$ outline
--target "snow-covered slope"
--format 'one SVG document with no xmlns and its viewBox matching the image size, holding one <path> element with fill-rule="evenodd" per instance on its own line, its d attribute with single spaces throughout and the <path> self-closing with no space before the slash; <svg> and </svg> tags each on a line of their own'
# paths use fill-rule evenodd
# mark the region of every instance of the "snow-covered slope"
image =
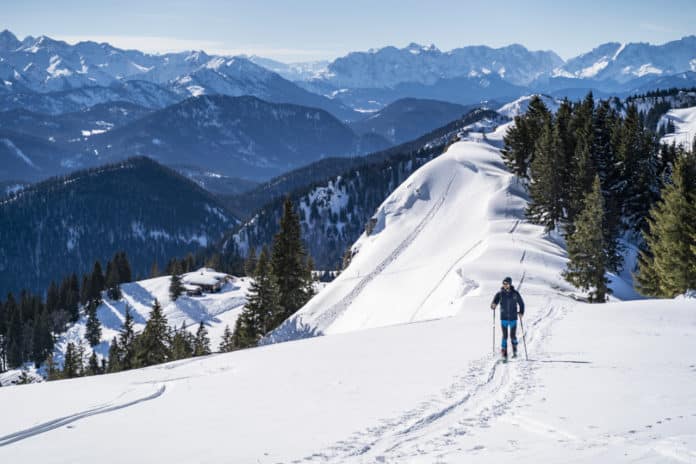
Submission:
<svg viewBox="0 0 696 464">
<path fill-rule="evenodd" d="M 670 144 L 675 143 L 684 147 L 690 150 L 696 136 L 696 107 L 688 107 L 690 108 L 674 109 L 671 110 L 659 120 L 658 127 L 667 125 L 670 121 L 674 124 L 675 132 L 666 135 L 661 139 L 661 143 L 665 143 Z"/>
<path fill-rule="evenodd" d="M 449 147 L 448 151 L 412 175 L 382 205 L 373 217 L 374 227 L 370 235 L 364 234 L 352 248 L 353 257 L 350 266 L 322 292 L 272 334 L 270 340 L 279 341 L 312 335 L 345 332 L 369 328 L 453 316 L 472 297 L 492 294 L 505 275 L 511 275 L 516 282 L 524 282 L 525 287 L 534 286 L 567 288 L 558 274 L 564 266 L 564 254 L 559 245 L 546 239 L 542 228 L 523 222 L 525 199 L 522 187 L 506 169 L 497 149 L 488 144 L 462 140 Z M 532 275 L 533 283 L 525 281 L 527 274 Z"/>
<path fill-rule="evenodd" d="M 201 320 L 206 325 L 211 339 L 211 350 L 216 351 L 226 325 L 233 329 L 236 320 L 246 303 L 246 297 L 250 284 L 250 279 L 229 276 L 204 267 L 193 272 L 182 274 L 182 280 L 185 286 L 190 281 L 197 281 L 203 279 L 228 279 L 219 292 L 205 293 L 201 296 L 193 296 L 181 295 L 176 301 L 172 301 L 169 296 L 170 276 L 164 276 L 121 285 L 123 297 L 118 300 L 111 300 L 103 292 L 103 302 L 97 309 L 97 315 L 102 326 L 102 342 L 94 348 L 100 357 L 108 356 L 109 344 L 121 329 L 125 317 L 126 307 L 130 308 L 134 321 L 135 332 L 142 331 L 147 321 L 155 299 L 159 301 L 171 327 L 177 329 L 184 325 L 191 333 L 195 333 Z M 84 338 L 87 317 L 83 317 L 64 334 L 56 344 L 56 359 L 60 364 L 68 342 L 84 345 L 87 353 L 91 351 Z"/>
<path fill-rule="evenodd" d="M 530 102 L 534 95 L 528 95 L 519 98 L 500 107 L 497 111 L 498 113 L 511 119 L 526 113 Z M 539 94 L 538 95 L 549 110 L 554 113 L 558 110 L 561 102 L 557 99 L 551 97 L 547 95 Z"/>
<path fill-rule="evenodd" d="M 696 364 L 688 354 L 696 350 L 696 300 L 618 302 L 592 306 L 567 297 L 572 291 L 559 276 L 566 258 L 561 243 L 522 219 L 525 198 L 514 178 L 503 169 L 498 150 L 484 143 L 464 141 L 452 145 L 447 153 L 422 167 L 381 206 L 373 233 L 359 239 L 351 266 L 293 318 L 310 329 L 335 334 L 173 363 L 117 374 L 3 389 L 0 393 L 0 453 L 10 462 L 169 462 L 350 463 L 571 462 L 693 462 L 696 457 Z M 504 366 L 493 353 L 501 339 L 488 304 L 504 275 L 511 275 L 525 298 L 524 333 L 529 360 L 517 359 Z"/>
</svg>

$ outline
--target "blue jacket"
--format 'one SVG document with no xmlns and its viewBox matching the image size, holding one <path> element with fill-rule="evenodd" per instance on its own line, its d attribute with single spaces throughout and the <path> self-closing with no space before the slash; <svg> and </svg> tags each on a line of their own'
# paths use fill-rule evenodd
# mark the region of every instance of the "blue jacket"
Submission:
<svg viewBox="0 0 696 464">
<path fill-rule="evenodd" d="M 501 320 L 509 320 L 513 321 L 517 320 L 517 308 L 519 305 L 519 312 L 524 315 L 524 303 L 522 298 L 518 291 L 512 285 L 508 291 L 503 288 L 495 295 L 492 303 L 496 305 L 500 304 L 500 308 Z"/>
</svg>

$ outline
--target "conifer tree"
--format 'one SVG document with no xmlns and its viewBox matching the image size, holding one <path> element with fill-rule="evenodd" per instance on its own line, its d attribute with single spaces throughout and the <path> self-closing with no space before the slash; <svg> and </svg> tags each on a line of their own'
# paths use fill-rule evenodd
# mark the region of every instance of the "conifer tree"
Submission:
<svg viewBox="0 0 696 464">
<path fill-rule="evenodd" d="M 173 331 L 171 344 L 172 360 L 185 359 L 194 356 L 194 342 L 190 333 L 186 329 L 184 323 L 182 322 L 181 328 Z"/>
<path fill-rule="evenodd" d="M 136 348 L 135 343 L 136 335 L 134 329 L 134 321 L 129 306 L 126 306 L 124 321 L 118 337 L 117 347 L 118 357 L 118 365 L 121 370 L 127 370 L 135 367 Z M 109 361 L 111 364 L 111 357 Z"/>
<path fill-rule="evenodd" d="M 132 281 L 132 273 L 129 261 L 125 252 L 125 251 L 117 252 L 114 258 L 114 262 L 116 263 L 117 273 L 119 277 L 119 284 L 123 283 L 127 283 Z"/>
<path fill-rule="evenodd" d="M 52 352 L 47 355 L 46 361 L 46 370 L 47 380 L 50 381 L 60 379 L 61 375 L 60 369 L 57 368 Z"/>
<path fill-rule="evenodd" d="M 641 252 L 637 282 L 638 290 L 645 295 L 671 298 L 690 289 L 696 289 L 696 275 L 694 268 L 696 257 L 696 156 L 683 152 L 677 159 L 672 178 L 672 183 L 664 187 L 661 200 L 651 209 L 648 221 L 648 231 L 643 234 L 648 250 Z"/>
<path fill-rule="evenodd" d="M 184 290 L 180 273 L 180 269 L 178 263 L 173 267 L 171 278 L 170 279 L 169 294 L 171 301 L 176 301 L 181 294 L 182 294 Z"/>
<path fill-rule="evenodd" d="M 33 356 L 33 360 L 37 369 L 53 349 L 54 343 L 53 336 L 51 332 L 49 318 L 47 310 L 44 307 L 43 309 L 34 322 L 34 332 L 33 337 L 34 341 L 33 345 L 34 349 Z"/>
<path fill-rule="evenodd" d="M 244 309 L 236 321 L 234 331 L 232 337 L 232 343 L 235 349 L 241 349 L 256 346 L 259 338 L 259 332 L 258 328 L 259 324 L 253 312 L 246 309 Z"/>
<path fill-rule="evenodd" d="M 124 370 L 121 364 L 121 351 L 119 348 L 119 344 L 116 337 L 114 337 L 111 342 L 108 354 L 108 365 L 107 370 L 109 373 L 118 372 Z"/>
<path fill-rule="evenodd" d="M 96 261 L 93 267 L 92 273 L 90 275 L 89 289 L 90 291 L 88 295 L 87 301 L 92 300 L 96 300 L 101 301 L 101 293 L 105 288 L 105 278 L 103 274 L 100 262 Z"/>
<path fill-rule="evenodd" d="M 218 350 L 221 352 L 230 352 L 235 349 L 233 341 L 233 334 L 230 329 L 229 325 L 226 325 L 223 334 Z"/>
<path fill-rule="evenodd" d="M 286 197 L 283 209 L 279 232 L 274 236 L 271 261 L 272 272 L 277 279 L 280 297 L 280 304 L 283 309 L 282 319 L 289 317 L 307 302 L 313 295 L 307 292 L 308 283 L 311 279 L 311 275 L 308 275 L 306 265 L 306 253 L 301 237 L 301 229 L 299 217 L 295 211 L 290 198 Z"/>
<path fill-rule="evenodd" d="M 150 272 L 150 278 L 159 277 L 160 274 L 158 264 L 156 260 L 155 260 L 152 265 Z"/>
<path fill-rule="evenodd" d="M 563 159 L 560 151 L 557 131 L 549 117 L 535 146 L 534 157 L 530 168 L 531 178 L 529 189 L 531 200 L 527 213 L 528 217 L 534 222 L 545 226 L 547 231 L 551 231 L 563 217 L 563 178 L 558 173 L 562 168 Z"/>
<path fill-rule="evenodd" d="M 563 276 L 571 283 L 586 291 L 590 289 L 589 302 L 605 302 L 608 291 L 608 281 L 605 276 L 607 265 L 606 247 L 602 228 L 604 212 L 603 199 L 598 175 L 594 181 L 592 189 L 584 201 L 584 207 L 576 219 L 574 233 L 568 237 L 567 244 L 569 259 L 568 267 Z"/>
<path fill-rule="evenodd" d="M 88 366 L 87 375 L 98 375 L 102 373 L 100 367 L 98 359 L 95 352 L 93 350 L 92 353 L 90 357 L 88 362 Z"/>
<path fill-rule="evenodd" d="M 101 340 L 101 324 L 98 318 L 97 313 L 98 303 L 92 299 L 87 305 L 86 312 L 87 319 L 86 324 L 85 339 L 87 340 L 91 347 L 93 347 L 99 344 Z"/>
<path fill-rule="evenodd" d="M 168 338 L 169 333 L 167 320 L 157 299 L 155 299 L 149 318 L 142 333 L 137 337 L 136 344 L 136 355 L 137 367 L 144 367 L 166 362 L 171 358 L 170 346 Z"/>
<path fill-rule="evenodd" d="M 105 281 L 105 286 L 107 290 L 107 294 L 109 298 L 113 300 L 117 300 L 121 298 L 119 270 L 115 261 L 116 257 L 115 256 L 114 261 L 109 261 L 107 264 L 107 269 Z"/>
<path fill-rule="evenodd" d="M 80 359 L 78 362 L 78 357 L 79 355 L 74 343 L 72 342 L 68 342 L 64 358 L 64 363 L 63 368 L 62 377 L 67 378 L 73 378 L 78 376 L 82 366 L 78 366 L 78 363 L 82 364 Z"/>
<path fill-rule="evenodd" d="M 249 251 L 248 255 L 244 263 L 244 271 L 246 276 L 253 276 L 256 269 L 257 262 L 256 251 L 255 247 L 251 247 Z"/>
<path fill-rule="evenodd" d="M 530 101 L 527 111 L 524 115 L 514 117 L 514 124 L 510 128 L 504 138 L 504 146 L 502 153 L 504 159 L 507 165 L 515 175 L 524 178 L 529 178 L 529 169 L 534 156 L 535 145 L 541 134 L 544 125 L 550 114 L 542 99 L 538 95 L 534 95 Z"/>
<path fill-rule="evenodd" d="M 76 273 L 72 273 L 69 279 L 68 290 L 66 297 L 65 305 L 70 317 L 70 322 L 76 322 L 79 318 L 79 312 L 80 290 Z"/>
<path fill-rule="evenodd" d="M 195 338 L 194 345 L 193 356 L 202 356 L 206 355 L 211 354 L 210 341 L 207 329 L 201 320 Z"/>
</svg>

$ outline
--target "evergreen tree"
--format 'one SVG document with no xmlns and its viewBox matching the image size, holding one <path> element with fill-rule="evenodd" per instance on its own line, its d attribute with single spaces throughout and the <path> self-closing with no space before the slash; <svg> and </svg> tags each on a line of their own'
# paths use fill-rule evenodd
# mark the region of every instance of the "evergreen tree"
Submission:
<svg viewBox="0 0 696 464">
<path fill-rule="evenodd" d="M 102 331 L 101 330 L 101 324 L 98 318 L 97 313 L 98 303 L 92 299 L 87 305 L 86 311 L 87 315 L 85 338 L 87 340 L 91 347 L 93 347 L 99 344 L 101 340 Z"/>
<path fill-rule="evenodd" d="M 92 273 L 90 276 L 90 282 L 89 286 L 90 290 L 90 294 L 88 296 L 88 300 L 96 300 L 101 301 L 101 293 L 105 288 L 105 279 L 102 270 L 100 262 L 97 260 L 94 265 Z"/>
<path fill-rule="evenodd" d="M 118 362 L 119 370 L 127 370 L 135 367 L 136 359 L 136 347 L 135 343 L 136 335 L 134 329 L 134 321 L 129 306 L 126 306 L 125 315 L 123 325 L 118 337 L 117 347 L 118 357 Z M 110 366 L 112 362 L 110 354 L 109 359 Z"/>
<path fill-rule="evenodd" d="M 171 337 L 172 341 L 171 344 L 172 360 L 185 359 L 194 356 L 194 341 L 192 335 L 187 331 L 183 322 L 179 330 L 175 329 Z"/>
<path fill-rule="evenodd" d="M 504 138 L 504 147 L 502 151 L 502 155 L 506 164 L 514 174 L 525 179 L 529 177 L 529 169 L 534 156 L 535 146 L 536 142 L 540 136 L 544 125 L 550 114 L 542 99 L 538 95 L 534 95 L 530 101 L 527 112 L 523 115 L 514 117 L 514 125 L 511 126 Z"/>
<path fill-rule="evenodd" d="M 184 290 L 178 263 L 173 268 L 170 281 L 169 294 L 171 301 L 176 301 L 181 294 L 182 294 Z"/>
<path fill-rule="evenodd" d="M 107 372 L 111 373 L 120 371 L 124 370 L 121 361 L 122 354 L 116 337 L 114 337 L 111 342 L 108 354 L 108 363 Z"/>
<path fill-rule="evenodd" d="M 144 367 L 161 363 L 168 361 L 171 356 L 168 325 L 159 302 L 155 299 L 149 318 L 142 333 L 137 337 L 136 344 L 136 359 L 138 367 Z"/>
<path fill-rule="evenodd" d="M 540 137 L 535 147 L 534 156 L 531 166 L 531 181 L 529 187 L 531 201 L 527 211 L 528 217 L 534 222 L 545 226 L 547 231 L 551 231 L 563 217 L 563 178 L 557 173 L 562 170 L 563 158 L 560 150 L 557 130 L 549 117 L 546 122 Z"/>
<path fill-rule="evenodd" d="M 254 313 L 245 308 L 237 319 L 232 337 L 232 344 L 235 349 L 241 349 L 256 346 L 259 338 L 259 324 Z"/>
<path fill-rule="evenodd" d="M 33 348 L 34 346 L 33 360 L 37 369 L 53 349 L 54 343 L 53 336 L 51 332 L 49 318 L 47 310 L 44 307 L 34 324 L 34 339 Z"/>
<path fill-rule="evenodd" d="M 219 346 L 219 352 L 230 352 L 235 349 L 233 341 L 233 334 L 230 328 L 227 324 L 223 333 L 222 339 Z"/>
<path fill-rule="evenodd" d="M 286 197 L 284 204 L 282 217 L 280 223 L 280 231 L 274 236 L 271 262 L 272 272 L 277 279 L 280 297 L 280 304 L 283 309 L 282 319 L 289 317 L 307 302 L 313 295 L 307 292 L 307 281 L 311 282 L 311 276 L 307 272 L 305 261 L 306 253 L 301 237 L 301 229 L 299 217 L 296 213 L 290 198 Z"/>
<path fill-rule="evenodd" d="M 648 230 L 643 234 L 648 250 L 641 252 L 637 281 L 638 290 L 645 295 L 671 298 L 690 289 L 696 289 L 696 274 L 693 267 L 696 262 L 696 200 L 696 158 L 693 154 L 683 153 L 678 158 L 672 178 L 672 183 L 664 187 L 661 200 L 651 209 L 648 221 Z"/>
<path fill-rule="evenodd" d="M 80 290 L 76 273 L 72 273 L 69 279 L 68 290 L 66 295 L 66 299 L 65 303 L 66 309 L 69 313 L 70 321 L 74 323 L 79 319 L 79 312 Z"/>
<path fill-rule="evenodd" d="M 119 272 L 115 258 L 114 261 L 109 261 L 107 264 L 107 269 L 105 283 L 106 288 L 108 297 L 113 300 L 117 300 L 121 298 L 120 281 L 120 277 Z"/>
<path fill-rule="evenodd" d="M 156 260 L 155 260 L 152 265 L 150 272 L 150 278 L 159 277 L 160 274 L 158 264 Z"/>
<path fill-rule="evenodd" d="M 60 369 L 57 368 L 53 355 L 53 353 L 49 353 L 46 359 L 46 370 L 47 380 L 50 381 L 60 379 L 61 375 Z"/>
<path fill-rule="evenodd" d="M 87 375 L 98 375 L 102 373 L 96 353 L 93 350 L 92 353 L 90 357 L 88 362 L 88 366 Z"/>
<path fill-rule="evenodd" d="M 82 361 L 77 359 L 79 356 L 78 351 L 73 342 L 69 342 L 66 349 L 63 368 L 62 377 L 67 378 L 73 378 L 79 376 L 79 372 L 82 370 L 80 365 Z"/>
<path fill-rule="evenodd" d="M 117 252 L 114 258 L 114 262 L 116 263 L 117 273 L 119 277 L 119 284 L 131 282 L 133 280 L 132 275 L 131 267 L 125 251 Z"/>
<path fill-rule="evenodd" d="M 592 189 L 584 201 L 584 208 L 579 214 L 575 224 L 575 232 L 568 237 L 567 243 L 569 258 L 568 268 L 564 273 L 564 277 L 570 282 L 586 291 L 591 289 L 589 302 L 605 302 L 608 291 L 607 285 L 608 281 L 605 276 L 607 265 L 606 247 L 602 228 L 604 212 L 603 199 L 598 175 L 594 181 Z"/>
<path fill-rule="evenodd" d="M 202 356 L 206 355 L 211 354 L 210 341 L 207 330 L 202 320 L 198 328 L 195 338 L 194 345 L 194 349 L 193 356 Z"/>
<path fill-rule="evenodd" d="M 257 263 L 256 250 L 254 247 L 251 247 L 249 251 L 248 255 L 244 263 L 244 272 L 246 276 L 253 276 L 256 268 Z"/>
<path fill-rule="evenodd" d="M 620 200 L 623 205 L 623 214 L 629 226 L 635 230 L 644 230 L 649 210 L 658 196 L 658 178 L 656 170 L 656 158 L 653 153 L 654 148 L 651 134 L 645 131 L 639 114 L 635 105 L 630 105 L 627 110 L 626 116 L 623 122 L 618 149 L 618 157 L 621 169 L 621 183 Z"/>
</svg>

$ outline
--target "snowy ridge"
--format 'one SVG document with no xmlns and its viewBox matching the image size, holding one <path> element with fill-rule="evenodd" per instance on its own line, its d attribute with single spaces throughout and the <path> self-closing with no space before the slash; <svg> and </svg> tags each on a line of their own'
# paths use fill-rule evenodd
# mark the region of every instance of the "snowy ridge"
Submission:
<svg viewBox="0 0 696 464">
<path fill-rule="evenodd" d="M 500 107 L 497 111 L 498 113 L 511 119 L 517 116 L 521 116 L 527 112 L 530 101 L 536 95 L 528 95 L 519 98 Z M 541 94 L 537 94 L 549 110 L 553 113 L 557 111 L 561 103 L 561 101 L 546 95 Z"/>
<path fill-rule="evenodd" d="M 505 168 L 498 149 L 488 144 L 465 140 L 451 145 L 447 152 L 418 170 L 385 201 L 374 216 L 375 227 L 370 235 L 363 235 L 352 248 L 353 257 L 349 267 L 323 291 L 268 337 L 268 343 L 315 335 L 337 333 L 452 316 L 473 297 L 494 292 L 504 272 L 512 275 L 516 282 L 524 281 L 529 266 L 534 269 L 536 285 L 553 286 L 568 292 L 573 291 L 559 276 L 565 264 L 565 253 L 557 243 L 548 239 L 541 228 L 524 222 L 525 194 L 523 188 Z M 446 247 L 441 246 L 437 237 L 455 237 L 455 242 Z M 513 262 L 504 270 L 496 270 L 495 264 L 502 259 Z"/>
</svg>

